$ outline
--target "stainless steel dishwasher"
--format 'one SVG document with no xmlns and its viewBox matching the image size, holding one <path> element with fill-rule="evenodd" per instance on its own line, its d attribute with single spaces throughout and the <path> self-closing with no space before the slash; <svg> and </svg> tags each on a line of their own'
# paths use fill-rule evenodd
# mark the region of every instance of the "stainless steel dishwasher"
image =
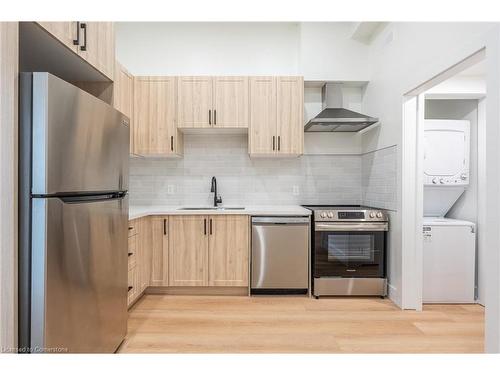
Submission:
<svg viewBox="0 0 500 375">
<path fill-rule="evenodd" d="M 309 217 L 252 217 L 251 290 L 252 294 L 307 294 L 309 285 L 309 249 L 310 221 Z"/>
</svg>

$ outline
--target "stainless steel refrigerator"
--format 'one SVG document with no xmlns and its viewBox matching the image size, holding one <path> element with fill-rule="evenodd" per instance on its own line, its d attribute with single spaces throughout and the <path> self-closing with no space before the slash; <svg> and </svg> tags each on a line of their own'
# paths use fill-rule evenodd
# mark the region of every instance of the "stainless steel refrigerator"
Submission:
<svg viewBox="0 0 500 375">
<path fill-rule="evenodd" d="M 19 352 L 115 352 L 125 337 L 127 326 L 127 260 L 129 119 L 106 103 L 49 73 L 21 73 L 20 78 L 19 181 Z"/>
</svg>

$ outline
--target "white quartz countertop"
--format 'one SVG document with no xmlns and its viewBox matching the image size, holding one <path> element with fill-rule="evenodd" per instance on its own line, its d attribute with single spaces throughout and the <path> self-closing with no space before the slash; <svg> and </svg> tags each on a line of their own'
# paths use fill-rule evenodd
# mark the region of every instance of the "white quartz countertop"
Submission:
<svg viewBox="0 0 500 375">
<path fill-rule="evenodd" d="M 169 206 L 154 205 L 150 206 L 129 206 L 129 220 L 151 215 L 209 215 L 234 214 L 256 216 L 311 216 L 311 211 L 298 205 L 293 205 L 259 206 L 245 206 L 244 209 L 231 209 L 225 210 L 221 209 L 191 210 L 182 210 L 183 207 L 193 207 L 191 206 Z M 226 206 L 229 207 L 241 207 L 239 206 Z"/>
</svg>

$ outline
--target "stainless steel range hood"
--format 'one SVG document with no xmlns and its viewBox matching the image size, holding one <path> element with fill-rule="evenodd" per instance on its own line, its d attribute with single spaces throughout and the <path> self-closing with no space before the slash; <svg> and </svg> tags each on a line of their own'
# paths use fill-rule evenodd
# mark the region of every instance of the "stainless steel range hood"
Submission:
<svg viewBox="0 0 500 375">
<path fill-rule="evenodd" d="M 378 118 L 371 117 L 343 108 L 342 88 L 342 84 L 336 83 L 326 83 L 322 89 L 322 106 L 323 110 L 306 124 L 304 130 L 306 132 L 357 132 L 365 128 L 378 122 Z"/>
</svg>

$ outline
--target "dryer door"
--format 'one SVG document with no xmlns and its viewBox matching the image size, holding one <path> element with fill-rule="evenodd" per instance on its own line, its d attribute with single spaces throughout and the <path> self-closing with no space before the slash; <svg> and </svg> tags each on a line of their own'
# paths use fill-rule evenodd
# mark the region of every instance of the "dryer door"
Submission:
<svg viewBox="0 0 500 375">
<path fill-rule="evenodd" d="M 469 181 L 469 159 L 470 137 L 470 125 L 469 121 L 463 120 L 426 120 L 424 132 L 424 184 L 429 185 L 467 185 Z"/>
</svg>

